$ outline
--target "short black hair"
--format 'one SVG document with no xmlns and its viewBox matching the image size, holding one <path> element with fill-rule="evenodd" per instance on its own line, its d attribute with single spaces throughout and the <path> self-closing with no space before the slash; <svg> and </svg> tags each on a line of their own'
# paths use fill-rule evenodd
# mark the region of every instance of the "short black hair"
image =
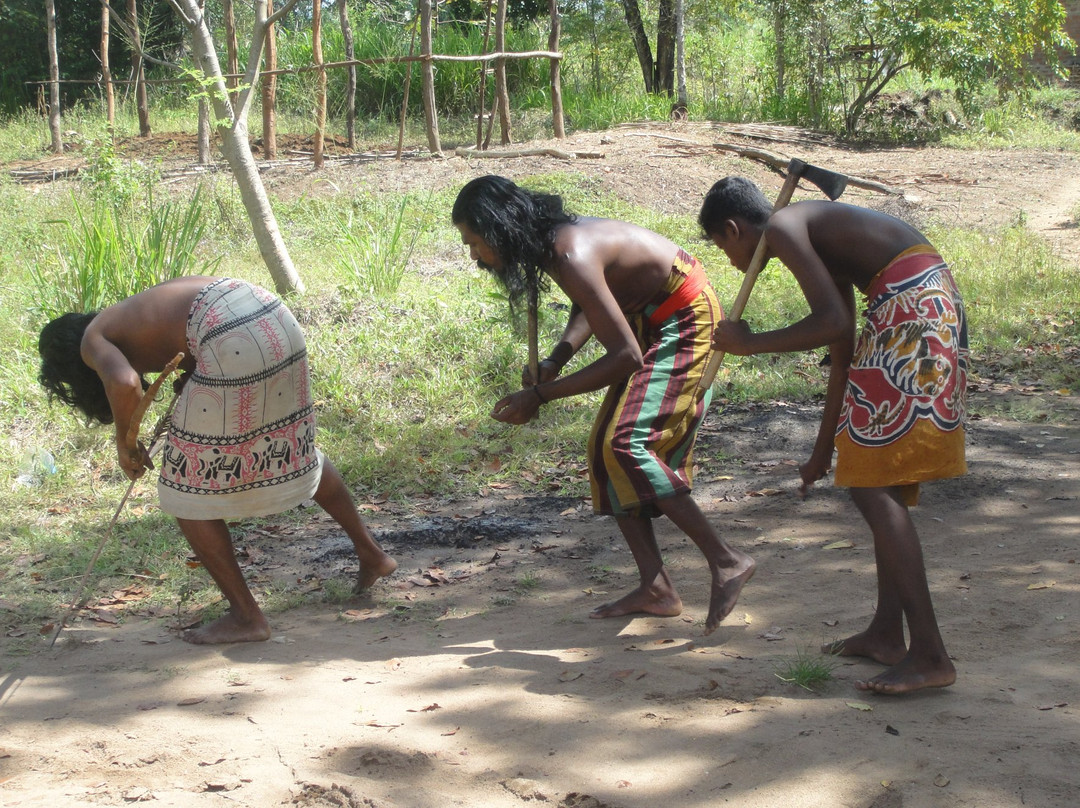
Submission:
<svg viewBox="0 0 1080 808">
<path fill-rule="evenodd" d="M 697 221 L 706 237 L 721 229 L 724 221 L 740 217 L 757 227 L 764 227 L 772 213 L 772 206 L 757 185 L 745 177 L 737 176 L 728 176 L 715 183 L 705 196 Z"/>
<path fill-rule="evenodd" d="M 506 289 L 512 306 L 528 292 L 536 293 L 547 286 L 547 277 L 542 270 L 553 260 L 555 229 L 560 225 L 576 221 L 578 217 L 565 211 L 561 196 L 524 189 L 508 179 L 497 175 L 487 175 L 472 180 L 461 189 L 452 208 L 453 224 L 464 224 L 481 238 L 498 254 L 502 264 L 501 269 L 492 271 Z"/>
<path fill-rule="evenodd" d="M 81 343 L 85 330 L 98 312 L 84 313 L 66 313 L 46 324 L 40 332 L 38 348 L 42 362 L 38 380 L 48 393 L 49 400 L 58 399 L 86 416 L 88 425 L 96 421 L 102 424 L 110 424 L 114 420 L 103 382 L 97 373 L 84 362 L 81 356 Z"/>
</svg>

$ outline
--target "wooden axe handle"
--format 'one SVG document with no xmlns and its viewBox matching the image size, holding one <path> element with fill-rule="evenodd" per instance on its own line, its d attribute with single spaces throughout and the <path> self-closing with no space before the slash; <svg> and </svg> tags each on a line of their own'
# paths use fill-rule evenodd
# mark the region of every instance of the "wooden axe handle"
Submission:
<svg viewBox="0 0 1080 808">
<path fill-rule="evenodd" d="M 737 320 L 741 318 L 757 278 L 763 268 L 767 245 L 764 232 L 760 238 L 735 301 L 725 319 Z M 802 168 L 806 166 L 802 161 L 792 160 L 789 166 L 788 175 L 773 208 L 773 214 L 788 204 L 798 183 Z M 710 389 L 725 355 L 723 351 L 713 351 L 702 377 L 699 388 L 699 395 L 704 396 L 705 392 Z"/>
<path fill-rule="evenodd" d="M 539 383 L 538 329 L 538 296 L 535 292 L 529 295 L 528 312 L 528 366 L 534 385 Z"/>
</svg>

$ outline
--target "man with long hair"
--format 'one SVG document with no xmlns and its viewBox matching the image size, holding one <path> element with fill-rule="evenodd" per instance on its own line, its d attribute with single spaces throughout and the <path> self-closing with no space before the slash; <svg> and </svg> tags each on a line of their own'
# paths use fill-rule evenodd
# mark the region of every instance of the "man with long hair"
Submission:
<svg viewBox="0 0 1080 808">
<path fill-rule="evenodd" d="M 712 633 L 732 609 L 755 568 L 753 559 L 726 544 L 691 497 L 693 443 L 712 396 L 699 385 L 708 359 L 712 332 L 723 313 L 699 262 L 664 236 L 627 222 L 567 214 L 560 196 L 529 191 L 500 176 L 483 176 L 468 183 L 458 194 L 451 216 L 473 260 L 500 280 L 514 305 L 524 298 L 532 300 L 553 281 L 571 300 L 570 316 L 561 338 L 548 357 L 539 363 L 537 379 L 526 373 L 523 389 L 497 402 L 491 416 L 506 423 L 523 424 L 531 420 L 543 403 L 608 388 L 589 439 L 588 456 L 594 511 L 614 517 L 635 559 L 640 585 L 622 598 L 593 610 L 591 617 L 602 618 L 641 613 L 663 616 L 680 615 L 683 605 L 665 567 L 651 520 L 664 514 L 704 553 L 711 575 L 711 591 L 705 633 Z M 564 376 L 562 370 L 589 338 L 595 336 L 605 351 L 599 358 Z"/>
<path fill-rule="evenodd" d="M 217 620 L 184 633 L 183 639 L 198 644 L 268 640 L 270 627 L 247 585 L 235 556 L 226 520 L 268 515 L 285 511 L 312 497 L 348 533 L 360 561 L 356 589 L 365 589 L 398 567 L 370 536 L 337 469 L 315 446 L 315 422 L 310 392 L 305 339 L 295 318 L 281 300 L 258 286 L 228 278 L 183 277 L 160 284 L 96 313 L 63 315 L 44 326 L 38 342 L 42 363 L 39 379 L 50 395 L 85 415 L 88 423 L 115 424 L 118 463 L 130 480 L 138 479 L 152 463 L 143 446 L 132 452 L 126 443 L 129 426 L 144 389 L 143 374 L 159 372 L 181 351 L 182 389 L 172 414 L 157 482 L 161 508 L 176 518 L 184 537 L 229 602 L 229 612 Z"/>
</svg>

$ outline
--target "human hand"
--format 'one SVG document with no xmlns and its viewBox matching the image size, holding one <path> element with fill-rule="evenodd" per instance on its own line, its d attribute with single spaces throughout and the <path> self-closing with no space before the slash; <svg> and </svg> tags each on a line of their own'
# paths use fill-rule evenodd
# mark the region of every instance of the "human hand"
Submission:
<svg viewBox="0 0 1080 808">
<path fill-rule="evenodd" d="M 148 451 L 142 441 L 138 441 L 134 450 L 128 448 L 125 441 L 117 441 L 118 463 L 128 479 L 133 481 L 142 477 L 147 469 L 153 469 L 154 465 Z"/>
<path fill-rule="evenodd" d="M 490 414 L 492 418 L 505 423 L 520 425 L 527 423 L 537 416 L 541 402 L 530 386 L 522 390 L 504 397 L 497 402 Z"/>
<path fill-rule="evenodd" d="M 827 459 L 823 461 L 815 455 L 810 458 L 807 462 L 799 466 L 801 481 L 798 489 L 798 493 L 801 499 L 805 499 L 809 492 L 809 490 L 816 481 L 824 477 L 829 471 L 831 467 L 831 458 Z"/>
<path fill-rule="evenodd" d="M 539 379 L 533 379 L 531 371 L 529 367 L 525 366 L 522 371 L 522 388 L 529 388 L 554 379 L 560 374 L 561 367 L 549 359 L 545 359 L 540 362 L 538 368 Z"/>
<path fill-rule="evenodd" d="M 747 323 L 742 320 L 721 320 L 713 331 L 712 347 L 717 350 L 729 354 L 743 356 L 753 354 L 750 344 L 752 333 Z"/>
</svg>

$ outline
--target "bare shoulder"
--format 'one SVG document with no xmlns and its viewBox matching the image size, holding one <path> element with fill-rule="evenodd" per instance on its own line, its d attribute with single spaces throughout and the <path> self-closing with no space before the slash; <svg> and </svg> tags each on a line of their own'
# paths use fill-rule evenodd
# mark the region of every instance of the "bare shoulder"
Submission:
<svg viewBox="0 0 1080 808">
<path fill-rule="evenodd" d="M 103 310 L 92 322 L 87 331 L 88 337 L 97 334 L 120 349 L 139 373 L 160 370 L 177 352 L 186 350 L 186 327 L 191 305 L 200 291 L 214 279 L 206 277 L 183 277 L 164 282 L 123 300 Z"/>
</svg>

